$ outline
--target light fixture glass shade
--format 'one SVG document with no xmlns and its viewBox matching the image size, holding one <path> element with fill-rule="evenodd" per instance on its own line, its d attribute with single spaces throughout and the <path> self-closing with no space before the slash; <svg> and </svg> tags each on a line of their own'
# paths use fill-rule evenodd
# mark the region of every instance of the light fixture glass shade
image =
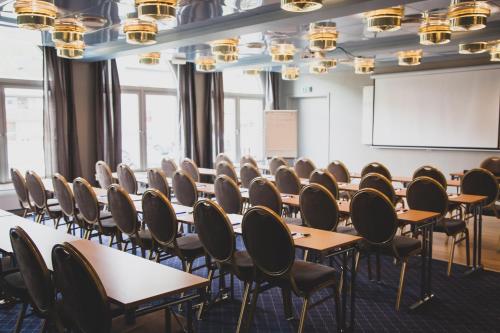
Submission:
<svg viewBox="0 0 500 333">
<path fill-rule="evenodd" d="M 238 46 L 239 40 L 236 38 L 232 38 L 228 39 L 225 39 L 213 41 L 211 44 L 212 53 L 216 55 L 220 54 L 224 55 L 225 54 L 231 54 L 238 53 Z"/>
<path fill-rule="evenodd" d="M 449 20 L 440 17 L 434 16 L 428 16 L 423 18 L 424 19 L 419 29 L 420 44 L 425 45 L 439 45 L 449 43 L 451 38 L 451 32 Z"/>
<path fill-rule="evenodd" d="M 216 59 L 216 62 L 225 63 L 233 63 L 237 62 L 239 58 L 239 54 L 238 53 L 234 53 L 232 54 L 219 54 L 215 55 Z"/>
<path fill-rule="evenodd" d="M 270 53 L 273 62 L 282 63 L 288 63 L 294 61 L 295 47 L 294 45 L 290 43 L 280 42 L 273 42 L 272 44 L 271 42 Z"/>
<path fill-rule="evenodd" d="M 198 55 L 195 59 L 196 70 L 202 72 L 214 72 L 216 69 L 216 61 L 214 57 L 210 56 L 206 56 Z"/>
<path fill-rule="evenodd" d="M 495 62 L 499 62 L 500 60 L 500 40 L 499 40 L 490 47 L 490 60 Z"/>
<path fill-rule="evenodd" d="M 450 26 L 452 31 L 469 31 L 482 29 L 486 27 L 487 19 L 491 13 L 490 7 L 486 1 L 472 1 L 452 0 L 448 10 L 448 18 L 450 21 Z"/>
<path fill-rule="evenodd" d="M 52 33 L 52 41 L 55 43 L 66 43 L 66 44 L 83 42 L 83 36 L 85 32 L 85 28 L 81 22 L 74 18 L 64 18 L 62 19 L 56 19 Z"/>
<path fill-rule="evenodd" d="M 59 42 L 55 44 L 55 45 L 57 52 L 57 56 L 62 58 L 71 59 L 80 59 L 84 57 L 85 44 L 84 42 L 64 43 L 59 43 Z"/>
<path fill-rule="evenodd" d="M 18 27 L 33 30 L 41 30 L 43 31 L 51 29 L 54 25 L 55 19 L 57 15 L 57 8 L 52 1 L 34 0 L 16 0 L 14 4 L 14 10 L 17 15 L 17 23 Z"/>
<path fill-rule="evenodd" d="M 281 8 L 284 10 L 292 12 L 308 12 L 316 10 L 321 9 L 323 5 L 322 0 L 281 0 Z"/>
<path fill-rule="evenodd" d="M 318 63 L 314 63 L 309 66 L 309 72 L 312 74 L 318 74 L 316 75 L 324 74 L 328 73 L 328 68 Z"/>
<path fill-rule="evenodd" d="M 296 80 L 299 78 L 300 74 L 300 69 L 298 66 L 290 65 L 284 65 L 283 64 L 281 73 L 282 75 L 282 79 L 285 80 Z"/>
<path fill-rule="evenodd" d="M 400 29 L 403 16 L 404 16 L 404 6 L 397 6 L 371 11 L 365 13 L 365 17 L 367 22 L 367 30 L 371 32 L 378 32 L 395 31 Z"/>
<path fill-rule="evenodd" d="M 139 62 L 140 64 L 149 65 L 157 65 L 160 63 L 161 53 L 159 52 L 150 52 L 152 53 L 148 53 L 140 55 Z"/>
<path fill-rule="evenodd" d="M 134 0 L 137 8 L 138 16 L 141 19 L 151 19 L 165 21 L 170 21 L 176 19 L 176 14 L 177 0 Z"/>
<path fill-rule="evenodd" d="M 338 37 L 338 33 L 335 22 L 323 21 L 321 22 L 311 23 L 309 27 L 309 32 L 308 36 L 309 42 L 309 49 L 314 52 L 319 51 L 331 51 L 336 48 L 336 44 Z"/>
<path fill-rule="evenodd" d="M 259 67 L 254 67 L 256 68 L 248 68 L 243 70 L 243 74 L 246 75 L 252 76 L 259 75 L 263 70 L 263 69 Z"/>
<path fill-rule="evenodd" d="M 318 65 L 319 64 L 324 67 L 325 67 L 330 70 L 336 67 L 337 63 L 336 59 L 330 58 L 326 58 L 318 61 Z"/>
<path fill-rule="evenodd" d="M 375 60 L 374 58 L 366 57 L 355 57 L 354 61 L 355 73 L 358 74 L 372 74 L 374 71 L 375 64 Z"/>
<path fill-rule="evenodd" d="M 398 64 L 401 66 L 416 66 L 421 64 L 422 52 L 423 54 L 422 50 L 409 50 L 405 51 L 402 51 L 398 52 Z"/>
<path fill-rule="evenodd" d="M 459 44 L 459 53 L 462 54 L 478 54 L 483 53 L 488 51 L 488 44 L 485 42 L 476 42 L 472 43 L 463 43 Z"/>
<path fill-rule="evenodd" d="M 123 30 L 126 35 L 126 39 L 127 43 L 131 44 L 140 45 L 150 45 L 156 43 L 156 35 L 158 31 L 156 22 L 149 21 L 133 18 L 129 18 L 131 19 L 127 19 L 124 25 Z"/>
</svg>

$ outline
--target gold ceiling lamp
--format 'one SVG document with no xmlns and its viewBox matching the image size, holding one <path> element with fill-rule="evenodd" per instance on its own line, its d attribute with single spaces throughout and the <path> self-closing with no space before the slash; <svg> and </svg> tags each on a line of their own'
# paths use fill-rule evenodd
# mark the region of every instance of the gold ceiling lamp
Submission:
<svg viewBox="0 0 500 333">
<path fill-rule="evenodd" d="M 284 65 L 283 64 L 281 73 L 282 75 L 282 79 L 285 80 L 296 80 L 298 79 L 300 74 L 300 70 L 298 66 L 290 65 Z"/>
<path fill-rule="evenodd" d="M 336 44 L 338 37 L 338 33 L 335 22 L 323 21 L 321 22 L 311 23 L 309 29 L 308 40 L 309 38 L 309 49 L 314 52 L 317 51 L 331 51 L 336 48 Z"/>
<path fill-rule="evenodd" d="M 236 63 L 239 59 L 239 54 L 235 53 L 233 54 L 218 54 L 215 56 L 216 60 L 216 62 L 223 63 Z"/>
<path fill-rule="evenodd" d="M 209 56 L 197 55 L 195 59 L 196 70 L 202 72 L 214 72 L 216 69 L 216 61 L 214 57 L 213 56 Z"/>
<path fill-rule="evenodd" d="M 420 50 L 412 50 L 402 51 L 398 52 L 398 64 L 401 66 L 416 66 L 421 64 L 421 60 L 423 52 L 419 49 Z"/>
<path fill-rule="evenodd" d="M 323 6 L 322 0 L 281 0 L 281 8 L 284 10 L 292 12 L 308 12 L 317 10 L 322 8 Z"/>
<path fill-rule="evenodd" d="M 462 54 L 478 54 L 483 53 L 488 51 L 488 43 L 484 42 L 475 42 L 471 43 L 463 43 L 459 44 L 459 53 Z"/>
<path fill-rule="evenodd" d="M 452 31 L 469 31 L 482 29 L 486 27 L 487 19 L 491 13 L 490 7 L 486 1 L 474 1 L 452 0 L 448 10 L 448 18 L 450 21 L 450 26 Z"/>
<path fill-rule="evenodd" d="M 74 18 L 63 18 L 61 19 L 56 19 L 52 33 L 52 41 L 55 43 L 63 43 L 67 44 L 83 42 L 83 37 L 86 30 L 83 24 L 78 20 Z"/>
<path fill-rule="evenodd" d="M 283 63 L 288 63 L 294 61 L 295 47 L 293 44 L 284 42 L 274 42 L 274 40 L 271 44 L 270 50 L 270 54 L 272 59 L 272 62 Z"/>
<path fill-rule="evenodd" d="M 139 59 L 139 63 L 145 65 L 158 65 L 160 62 L 161 57 L 161 53 L 159 52 L 150 52 L 152 53 L 141 54 Z"/>
<path fill-rule="evenodd" d="M 156 35 L 158 31 L 156 22 L 148 21 L 135 18 L 130 18 L 126 20 L 124 25 L 123 30 L 126 35 L 126 39 L 127 43 L 131 44 L 140 45 L 150 45 L 156 43 Z"/>
<path fill-rule="evenodd" d="M 33 30 L 42 30 L 40 31 L 50 30 L 54 25 L 57 14 L 57 8 L 52 1 L 32 0 L 16 0 L 14 4 L 14 10 L 17 15 L 17 23 L 18 27 Z"/>
<path fill-rule="evenodd" d="M 77 42 L 69 43 L 61 43 L 59 42 L 55 43 L 56 51 L 57 49 L 57 56 L 62 58 L 71 59 L 80 59 L 84 57 L 85 44 L 82 40 Z"/>
<path fill-rule="evenodd" d="M 309 68 L 309 72 L 312 74 L 316 74 L 319 75 L 328 73 L 328 68 L 324 66 L 319 63 L 313 63 L 315 64 L 311 64 Z"/>
<path fill-rule="evenodd" d="M 364 14 L 367 22 L 367 30 L 371 32 L 382 32 L 395 31 L 400 29 L 403 16 L 404 16 L 404 6 L 397 6 L 376 10 L 370 11 Z"/>
<path fill-rule="evenodd" d="M 419 29 L 420 44 L 425 45 L 440 45 L 445 44 L 450 42 L 451 36 L 451 32 L 449 20 L 440 16 L 432 16 L 424 12 L 423 21 Z"/>
<path fill-rule="evenodd" d="M 490 48 L 490 60 L 495 62 L 499 62 L 500 60 L 500 40 L 499 40 L 495 42 L 494 42 L 492 46 Z"/>
<path fill-rule="evenodd" d="M 228 39 L 217 40 L 211 43 L 212 54 L 214 54 L 217 62 L 228 63 L 233 63 L 238 61 L 239 56 L 238 52 L 238 48 L 239 38 L 230 38 Z"/>
<path fill-rule="evenodd" d="M 163 21 L 170 21 L 176 19 L 176 14 L 177 0 L 135 0 L 136 8 L 137 6 L 138 17 L 142 19 L 151 19 Z"/>
<path fill-rule="evenodd" d="M 355 73 L 356 74 L 372 74 L 374 71 L 375 63 L 375 59 L 370 57 L 355 57 L 354 61 Z"/>
<path fill-rule="evenodd" d="M 264 70 L 260 67 L 256 67 L 252 68 L 248 68 L 243 70 L 243 74 L 246 75 L 253 76 L 260 75 L 260 73 Z"/>
</svg>

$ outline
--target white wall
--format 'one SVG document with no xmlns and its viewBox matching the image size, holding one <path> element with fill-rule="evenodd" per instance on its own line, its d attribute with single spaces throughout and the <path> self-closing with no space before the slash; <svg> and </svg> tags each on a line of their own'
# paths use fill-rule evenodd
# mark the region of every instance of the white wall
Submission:
<svg viewBox="0 0 500 333">
<path fill-rule="evenodd" d="M 362 134 L 362 94 L 363 86 L 373 85 L 373 81 L 368 76 L 355 74 L 348 72 L 333 72 L 324 76 L 304 75 L 297 81 L 282 81 L 281 102 L 282 108 L 287 108 L 287 101 L 289 96 L 330 95 L 330 136 L 331 140 L 330 149 L 330 159 L 337 159 L 343 161 L 351 171 L 360 171 L 364 165 L 372 161 L 377 161 L 386 164 L 393 175 L 402 176 L 410 176 L 416 168 L 425 164 L 433 165 L 439 168 L 446 174 L 450 172 L 468 169 L 479 165 L 482 160 L 494 154 L 490 152 L 456 151 L 437 151 L 424 150 L 375 148 L 361 143 Z M 312 92 L 304 93 L 308 87 L 312 87 Z M 473 135 L 473 133 L 464 133 L 464 135 Z"/>
</svg>

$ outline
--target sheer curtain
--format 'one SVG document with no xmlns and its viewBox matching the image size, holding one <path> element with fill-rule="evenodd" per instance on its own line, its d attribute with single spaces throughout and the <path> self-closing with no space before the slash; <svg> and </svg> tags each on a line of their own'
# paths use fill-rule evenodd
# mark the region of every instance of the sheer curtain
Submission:
<svg viewBox="0 0 500 333">
<path fill-rule="evenodd" d="M 265 71 L 267 72 L 263 72 L 261 78 L 263 83 L 263 87 L 265 98 L 265 110 L 279 110 L 280 108 L 279 98 L 280 80 L 281 80 L 280 73 L 269 71 Z"/>
</svg>

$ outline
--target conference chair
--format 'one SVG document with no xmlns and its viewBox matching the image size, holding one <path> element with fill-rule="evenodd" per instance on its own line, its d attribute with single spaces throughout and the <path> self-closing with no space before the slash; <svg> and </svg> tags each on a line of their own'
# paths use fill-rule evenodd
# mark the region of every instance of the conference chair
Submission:
<svg viewBox="0 0 500 333">
<path fill-rule="evenodd" d="M 198 194 L 196 184 L 195 182 L 187 172 L 179 170 L 174 173 L 172 180 L 172 186 L 175 197 L 178 203 L 182 205 L 193 207 L 198 198 Z"/>
<path fill-rule="evenodd" d="M 500 177 L 500 157 L 490 157 L 486 159 L 480 164 L 480 167 L 489 171 L 496 177 Z"/>
<path fill-rule="evenodd" d="M 53 187 L 55 197 L 57 198 L 63 214 L 63 219 L 65 220 L 67 227 L 67 232 L 71 233 L 77 226 L 81 228 L 82 231 L 87 229 L 84 222 L 81 218 L 78 210 L 76 207 L 75 199 L 72 190 L 65 177 L 58 173 L 56 173 L 52 178 Z"/>
<path fill-rule="evenodd" d="M 339 188 L 337 182 L 335 178 L 328 170 L 322 169 L 315 169 L 311 174 L 309 178 L 309 184 L 319 184 L 325 187 L 332 194 L 335 199 L 339 199 Z"/>
<path fill-rule="evenodd" d="M 40 177 L 33 171 L 27 171 L 27 172 L 25 177 L 29 195 L 33 203 L 33 206 L 35 210 L 35 221 L 39 223 L 43 222 L 46 216 L 54 221 L 54 226 L 57 228 L 62 217 L 62 212 L 61 208 L 57 199 L 53 198 L 49 199 L 44 185 Z"/>
<path fill-rule="evenodd" d="M 225 175 L 231 178 L 234 182 L 238 183 L 238 177 L 233 165 L 232 164 L 228 162 L 223 160 L 223 161 L 218 162 L 216 166 L 216 176 Z"/>
<path fill-rule="evenodd" d="M 100 187 L 107 190 L 107 188 L 112 184 L 116 182 L 113 178 L 111 169 L 107 163 L 103 161 L 97 161 L 95 167 L 97 182 L 98 182 Z"/>
<path fill-rule="evenodd" d="M 300 179 L 292 167 L 282 166 L 276 171 L 275 178 L 275 182 L 278 189 L 281 193 L 292 194 L 299 194 L 301 187 Z"/>
<path fill-rule="evenodd" d="M 150 251 L 149 259 L 153 258 L 154 247 L 152 237 L 150 231 L 141 227 L 136 208 L 128 193 L 119 184 L 113 184 L 108 189 L 107 195 L 108 197 L 108 205 L 114 221 L 120 232 L 127 235 L 128 239 L 124 240 L 125 245 L 123 249 L 125 252 L 129 249 L 128 247 L 129 243 L 131 246 L 130 250 L 135 255 L 138 249 L 141 251 L 141 255 L 144 259 L 146 256 L 146 251 Z"/>
<path fill-rule="evenodd" d="M 261 177 L 261 172 L 253 165 L 249 163 L 246 163 L 241 166 L 240 170 L 240 174 L 241 186 L 244 188 L 248 188 L 252 180 L 256 178 Z"/>
<path fill-rule="evenodd" d="M 299 178 L 304 178 L 309 179 L 309 178 L 311 174 L 316 168 L 315 164 L 309 159 L 307 158 L 302 157 L 297 160 L 294 165 L 294 168 Z"/>
<path fill-rule="evenodd" d="M 232 167 L 233 163 L 232 161 L 226 153 L 220 153 L 216 156 L 215 165 L 216 165 L 223 161 L 229 163 Z"/>
<path fill-rule="evenodd" d="M 369 173 L 377 173 L 382 175 L 388 179 L 390 181 L 392 181 L 392 177 L 391 174 L 387 168 L 382 164 L 377 162 L 373 162 L 368 164 L 362 169 L 361 173 L 361 177 L 363 177 Z"/>
<path fill-rule="evenodd" d="M 171 194 L 170 187 L 168 183 L 166 174 L 161 170 L 163 169 L 149 169 L 147 173 L 148 180 L 148 184 L 149 188 L 157 189 L 158 190 L 163 194 L 170 200 L 171 200 Z"/>
<path fill-rule="evenodd" d="M 421 241 L 413 238 L 395 235 L 398 228 L 398 222 L 397 215 L 391 200 L 380 191 L 370 188 L 365 188 L 355 193 L 350 203 L 351 220 L 359 236 L 363 237 L 366 244 L 363 251 L 389 256 L 394 258 L 401 262 L 401 268 L 398 291 L 395 309 L 399 310 L 403 291 L 405 274 L 409 258 L 420 254 L 422 249 Z"/>
<path fill-rule="evenodd" d="M 65 311 L 70 320 L 65 323 L 65 328 L 72 332 L 91 333 L 136 332 L 172 332 L 179 333 L 185 331 L 185 319 L 171 310 L 170 317 L 166 317 L 166 310 L 159 310 L 152 312 L 148 312 L 136 317 L 133 323 L 124 315 L 114 317 L 105 289 L 98 275 L 85 256 L 69 243 L 54 246 L 52 253 L 52 259 L 57 290 L 61 293 Z M 170 325 L 170 330 L 166 329 L 166 324 Z"/>
<path fill-rule="evenodd" d="M 240 162 L 240 167 L 248 163 L 255 167 L 256 168 L 258 168 L 258 164 L 256 160 L 255 160 L 253 156 L 249 155 L 245 155 L 241 157 Z"/>
<path fill-rule="evenodd" d="M 30 214 L 34 213 L 34 209 L 32 204 L 30 200 L 25 178 L 22 175 L 18 169 L 12 168 L 10 170 L 11 177 L 21 209 L 22 209 L 22 217 L 26 217 L 29 213 Z"/>
<path fill-rule="evenodd" d="M 466 244 L 466 254 L 467 266 L 470 262 L 470 258 L 469 231 L 464 220 L 458 219 L 447 218 L 446 215 L 448 211 L 448 196 L 442 185 L 433 178 L 422 176 L 412 181 L 407 188 L 407 201 L 410 208 L 411 209 L 435 212 L 440 214 L 437 222 L 434 227 L 434 232 L 444 233 L 451 241 L 447 271 L 447 275 L 450 276 L 453 262 L 455 248 L 457 244 L 465 240 Z M 463 233 L 464 237 L 458 238 Z"/>
<path fill-rule="evenodd" d="M 461 181 L 462 194 L 482 195 L 488 198 L 482 203 L 483 209 L 483 214 L 493 216 L 500 218 L 500 208 L 497 202 L 499 199 L 499 185 L 497 180 L 493 173 L 485 169 L 477 168 L 469 171 L 465 174 Z M 467 206 L 466 212 L 470 214 L 470 208 Z"/>
<path fill-rule="evenodd" d="M 276 172 L 279 167 L 284 166 L 288 166 L 288 164 L 286 160 L 284 158 L 280 157 L 272 157 L 272 158 L 269 163 L 269 170 L 271 174 L 271 175 L 275 175 Z"/>
<path fill-rule="evenodd" d="M 102 236 L 110 236 L 109 245 L 110 247 L 115 244 L 113 241 L 116 237 L 116 244 L 118 249 L 122 250 L 122 245 L 121 233 L 112 217 L 111 213 L 102 210 L 95 192 L 89 183 L 83 178 L 79 177 L 74 180 L 73 185 L 73 192 L 75 197 L 75 201 L 80 213 L 82 220 L 86 222 L 87 227 L 84 234 L 84 239 L 90 239 L 94 236 L 92 231 L 96 231 L 100 242 L 102 245 Z"/>
<path fill-rule="evenodd" d="M 118 183 L 130 194 L 137 194 L 138 192 L 138 187 L 136 178 L 134 173 L 132 169 L 127 165 L 123 163 L 122 163 L 117 166 Z"/>
<path fill-rule="evenodd" d="M 349 171 L 345 164 L 340 161 L 336 160 L 334 161 L 333 161 L 327 166 L 327 170 L 334 176 L 337 182 L 344 183 L 350 183 L 351 179 Z"/>
<path fill-rule="evenodd" d="M 174 172 L 178 170 L 178 168 L 177 164 L 174 159 L 170 158 L 170 159 L 163 158 L 161 162 L 161 168 L 164 173 L 167 176 L 165 177 L 172 178 L 174 173 Z"/>
<path fill-rule="evenodd" d="M 188 158 L 184 158 L 181 163 L 181 170 L 182 170 L 188 174 L 195 182 L 199 182 L 200 180 L 200 174 L 198 168 L 198 167 L 194 161 Z"/>
<path fill-rule="evenodd" d="M 323 299 L 319 303 L 333 296 L 335 300 L 335 314 L 338 330 L 340 330 L 339 324 L 340 314 L 340 303 L 336 277 L 337 273 L 334 268 L 315 263 L 300 260 L 296 260 L 294 242 L 289 229 L 280 216 L 273 211 L 265 207 L 258 206 L 249 209 L 242 219 L 242 235 L 245 247 L 262 279 L 255 282 L 255 286 L 252 295 L 248 318 L 249 325 L 251 325 L 259 294 L 269 288 L 261 289 L 263 282 L 268 282 L 270 286 L 280 288 L 282 293 L 286 319 L 293 317 L 291 301 L 291 291 L 303 300 L 302 309 L 298 329 L 299 333 L 303 332 L 308 309 L 314 306 L 309 304 L 312 295 L 321 290 L 328 288 L 333 295 Z"/>
<path fill-rule="evenodd" d="M 303 221 L 306 226 L 327 231 L 336 231 L 339 221 L 339 208 L 337 202 L 329 189 L 319 184 L 314 183 L 304 187 L 300 193 L 300 210 Z"/>
<path fill-rule="evenodd" d="M 241 308 L 236 330 L 237 333 L 241 331 L 249 300 L 250 289 L 255 278 L 253 263 L 247 251 L 243 250 L 238 250 L 236 246 L 236 237 L 234 233 L 232 224 L 223 209 L 216 203 L 207 199 L 202 199 L 195 204 L 194 211 L 194 223 L 200 240 L 206 253 L 209 255 L 216 267 L 212 266 L 209 267 L 208 276 L 209 280 L 213 277 L 215 269 L 219 269 L 219 274 L 223 275 L 228 273 L 235 276 L 244 283 Z M 203 303 L 199 310 L 198 317 L 200 318 L 203 313 L 204 307 Z"/>
<path fill-rule="evenodd" d="M 228 214 L 241 214 L 242 210 L 243 203 L 241 193 L 239 188 L 237 184 L 229 176 L 225 175 L 220 175 L 215 179 L 214 186 L 215 196 L 218 203 L 224 210 Z"/>
<path fill-rule="evenodd" d="M 359 189 L 371 188 L 379 191 L 382 193 L 395 205 L 397 201 L 396 194 L 391 182 L 387 178 L 381 174 L 375 173 L 369 173 L 364 175 L 359 184 Z"/>
</svg>

